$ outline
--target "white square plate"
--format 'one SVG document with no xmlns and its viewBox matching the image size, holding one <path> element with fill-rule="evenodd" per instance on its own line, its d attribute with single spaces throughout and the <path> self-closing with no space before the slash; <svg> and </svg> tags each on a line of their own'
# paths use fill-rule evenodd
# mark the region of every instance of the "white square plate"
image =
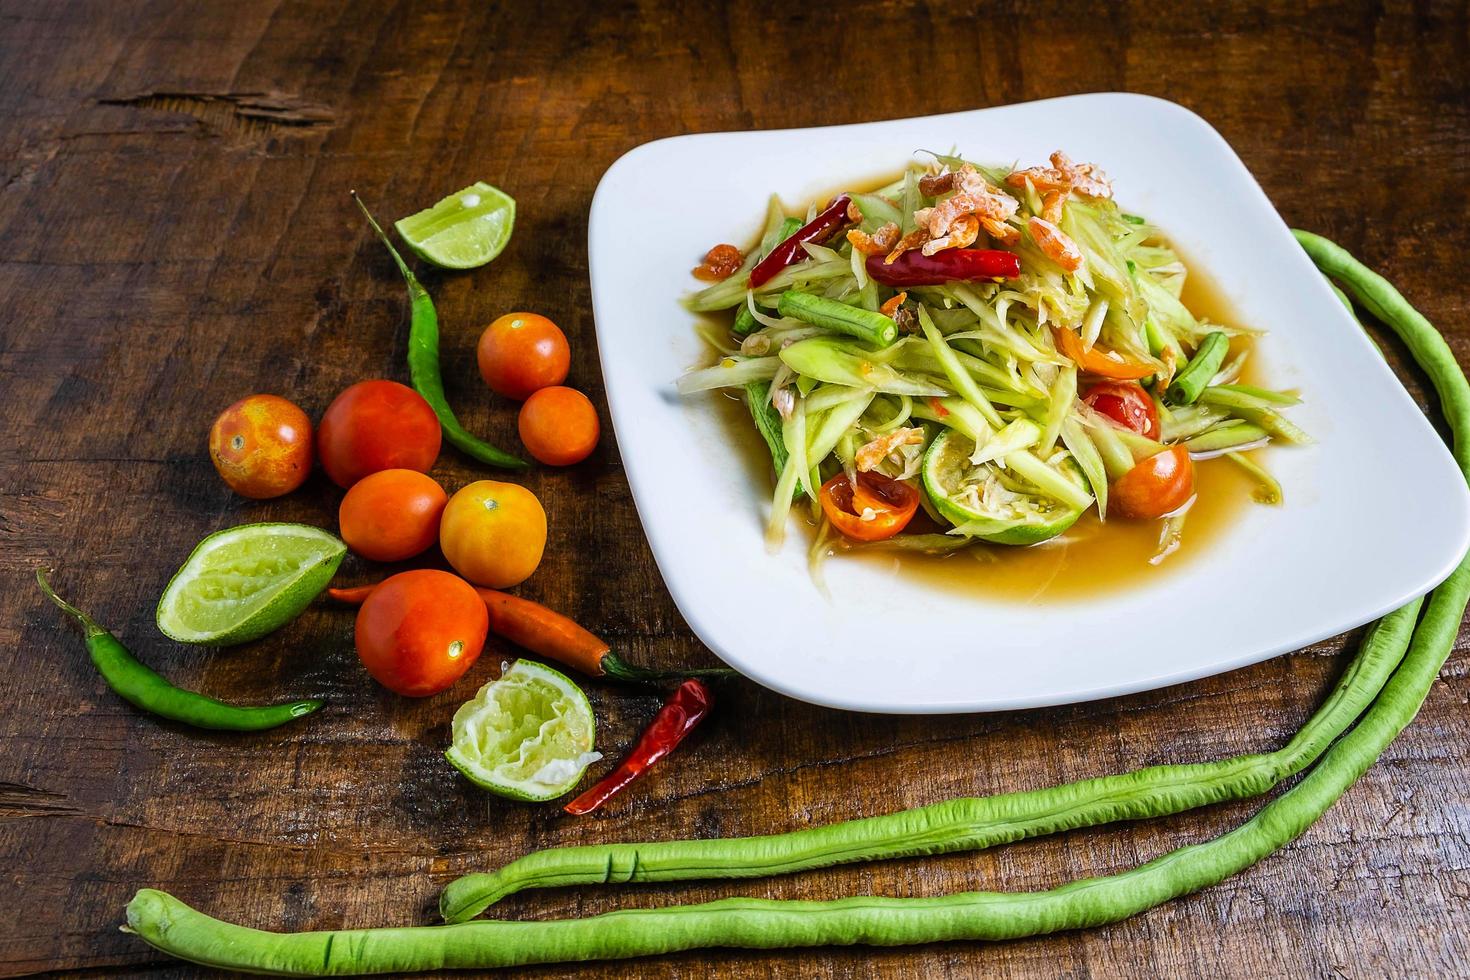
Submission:
<svg viewBox="0 0 1470 980">
<path fill-rule="evenodd" d="M 1127 94 L 1096 94 L 931 117 L 813 129 L 691 135 L 644 144 L 621 157 L 604 175 L 592 203 L 589 232 L 590 268 L 599 346 L 612 418 L 633 495 L 660 571 L 691 628 L 722 659 L 761 684 L 802 700 L 848 709 L 909 713 L 985 711 L 1074 702 L 1151 689 L 1248 665 L 1361 625 L 1441 582 L 1470 545 L 1470 495 L 1446 448 L 1364 334 L 1338 303 L 1246 168 L 1222 137 L 1198 116 L 1167 101 Z M 1230 299 L 1238 320 L 1270 331 L 1262 342 L 1272 384 L 1300 388 L 1308 399 L 1292 416 L 1320 441 L 1270 458 L 1288 498 L 1284 508 L 1249 506 L 1199 559 L 1145 587 L 1087 600 L 1023 604 L 975 599 L 896 578 L 871 563 L 827 562 L 828 598 L 808 578 L 805 535 L 793 529 L 781 554 L 768 554 L 762 535 L 770 478 L 729 447 L 727 425 L 710 396 L 679 397 L 672 381 L 709 357 L 678 299 L 697 285 L 689 270 L 712 243 L 753 239 L 770 193 L 792 204 L 899 170 L 917 149 L 951 149 L 986 162 L 1041 161 L 1055 148 L 1102 166 L 1114 181 L 1122 205 L 1157 222 Z"/>
</svg>

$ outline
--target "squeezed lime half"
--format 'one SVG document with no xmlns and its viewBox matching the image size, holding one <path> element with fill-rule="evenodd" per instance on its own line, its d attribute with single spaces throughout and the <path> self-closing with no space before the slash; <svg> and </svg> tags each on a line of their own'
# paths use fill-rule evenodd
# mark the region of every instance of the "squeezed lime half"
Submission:
<svg viewBox="0 0 1470 980">
<path fill-rule="evenodd" d="M 298 524 L 266 523 L 240 526 L 214 533 L 202 540 L 166 587 L 156 610 L 157 625 L 164 634 L 180 642 L 218 646 L 241 644 L 273 632 L 299 615 L 330 581 L 345 555 L 346 546 L 340 539 L 322 529 Z"/>
<path fill-rule="evenodd" d="M 562 796 L 576 786 L 587 766 L 603 756 L 594 750 L 595 724 L 592 708 L 584 693 L 566 675 L 533 661 L 517 660 L 495 681 L 485 684 L 473 699 L 459 708 L 453 719 L 447 759 L 473 783 L 499 795 L 520 801 L 543 802 Z"/>
<path fill-rule="evenodd" d="M 432 207 L 396 221 L 394 226 L 411 251 L 421 259 L 441 268 L 460 270 L 475 268 L 486 264 L 498 256 L 510 239 L 515 220 L 515 200 L 501 190 L 483 182 L 476 183 L 445 198 Z"/>
</svg>

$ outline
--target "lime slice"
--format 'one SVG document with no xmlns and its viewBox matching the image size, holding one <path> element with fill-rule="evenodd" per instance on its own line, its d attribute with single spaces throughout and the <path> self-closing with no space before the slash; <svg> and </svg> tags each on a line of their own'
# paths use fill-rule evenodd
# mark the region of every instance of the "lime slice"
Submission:
<svg viewBox="0 0 1470 980">
<path fill-rule="evenodd" d="M 443 199 L 432 207 L 397 221 L 394 226 L 412 252 L 423 260 L 441 268 L 461 270 L 475 268 L 486 264 L 498 256 L 510 239 L 515 219 L 515 200 L 500 190 L 483 182 L 476 183 Z"/>
<path fill-rule="evenodd" d="M 346 544 L 328 532 L 302 524 L 264 523 L 240 526 L 214 533 L 200 542 L 166 588 L 157 606 L 156 621 L 162 633 L 181 642 L 219 646 L 241 644 L 273 632 L 299 615 L 330 581 L 345 555 Z"/>
<path fill-rule="evenodd" d="M 565 674 L 523 658 L 506 669 L 498 680 L 485 684 L 473 699 L 460 707 L 452 719 L 451 746 L 445 753 L 449 761 L 473 783 L 496 794 L 516 800 L 542 802 L 564 795 L 578 783 L 587 765 L 603 757 L 592 749 L 595 735 L 594 713 L 584 693 Z"/>
<path fill-rule="evenodd" d="M 943 429 L 926 452 L 921 471 L 922 481 L 931 501 L 942 516 L 958 527 L 965 527 L 973 536 L 992 543 L 1010 545 L 1036 544 L 1061 534 L 1075 523 L 1082 511 L 1045 494 L 989 462 L 974 466 L 969 462 L 976 446 L 970 438 L 952 429 Z M 1004 492 L 990 495 L 995 499 L 987 501 L 980 492 L 993 476 Z M 1083 486 L 1083 478 L 1075 465 L 1068 463 L 1066 477 Z"/>
</svg>

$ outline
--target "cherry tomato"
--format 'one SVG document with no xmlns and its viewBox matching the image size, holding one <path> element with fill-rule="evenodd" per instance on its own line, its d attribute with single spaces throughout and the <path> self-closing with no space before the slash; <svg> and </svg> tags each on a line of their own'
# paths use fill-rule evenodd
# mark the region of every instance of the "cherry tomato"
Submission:
<svg viewBox="0 0 1470 980">
<path fill-rule="evenodd" d="M 537 314 L 518 312 L 504 315 L 492 322 L 481 335 L 477 348 L 477 358 L 480 371 L 488 386 L 497 393 L 516 400 L 523 400 L 539 389 L 560 384 L 567 376 L 570 358 L 569 346 L 564 334 L 551 320 Z"/>
<path fill-rule="evenodd" d="M 526 400 L 519 414 L 518 424 L 520 436 L 529 453 L 540 462 L 550 465 L 563 466 L 579 462 L 587 457 L 596 446 L 600 433 L 600 427 L 596 411 L 590 400 L 582 392 L 567 387 L 553 386 L 538 390 Z"/>
<path fill-rule="evenodd" d="M 1094 410 L 1128 429 L 1152 439 L 1158 440 L 1160 430 L 1156 406 L 1145 390 L 1137 383 L 1105 381 L 1092 384 L 1084 393 L 1083 401 Z"/>
<path fill-rule="evenodd" d="M 1186 448 L 1174 445 L 1140 462 L 1112 484 L 1111 503 L 1123 516 L 1139 519 L 1154 519 L 1169 514 L 1185 504 L 1194 491 L 1194 473 L 1192 461 Z"/>
<path fill-rule="evenodd" d="M 855 491 L 846 474 L 838 473 L 821 486 L 820 503 L 830 523 L 846 537 L 860 541 L 877 541 L 892 537 L 904 529 L 915 514 L 919 503 L 919 493 L 906 483 L 872 472 L 860 472 L 857 476 L 858 486 Z M 872 517 L 864 517 L 870 510 Z"/>
<path fill-rule="evenodd" d="M 216 470 L 230 487 L 243 496 L 254 499 L 274 498 L 298 488 L 309 475 L 313 458 L 311 421 L 298 406 L 279 396 L 264 394 L 250 396 L 231 405 L 214 421 L 209 434 L 209 453 Z"/>
<path fill-rule="evenodd" d="M 423 568 L 394 575 L 377 586 L 363 603 L 356 618 L 355 643 L 359 657 L 370 675 L 388 689 L 408 697 L 424 697 L 443 691 L 461 677 L 480 655 L 488 632 L 488 614 L 485 603 L 467 582 L 447 572 Z"/>
<path fill-rule="evenodd" d="M 447 560 L 460 574 L 475 584 L 500 589 L 518 584 L 533 573 L 541 560 L 547 537 L 546 514 L 536 496 L 522 486 L 494 481 L 479 481 L 465 486 L 450 498 L 440 521 L 440 546 Z"/>
<path fill-rule="evenodd" d="M 1053 331 L 1058 350 L 1077 364 L 1082 371 L 1104 377 L 1122 380 L 1137 380 L 1155 373 L 1155 368 L 1148 364 L 1130 359 L 1118 353 L 1095 345 L 1090 349 L 1084 349 L 1080 336 L 1071 329 L 1056 327 Z"/>
<path fill-rule="evenodd" d="M 324 469 L 334 482 L 345 489 L 371 473 L 389 469 L 409 469 L 427 473 L 437 459 L 442 439 L 439 421 L 429 404 L 414 390 L 400 383 L 384 380 L 370 380 L 351 385 L 335 398 L 323 415 L 318 431 L 318 452 Z"/>
<path fill-rule="evenodd" d="M 419 554 L 434 544 L 438 536 L 440 517 L 447 501 L 446 493 L 435 480 L 415 470 L 393 469 L 370 474 L 353 485 L 342 500 L 339 510 L 339 524 L 342 538 L 355 553 L 370 560 L 385 562 L 400 561 Z"/>
</svg>

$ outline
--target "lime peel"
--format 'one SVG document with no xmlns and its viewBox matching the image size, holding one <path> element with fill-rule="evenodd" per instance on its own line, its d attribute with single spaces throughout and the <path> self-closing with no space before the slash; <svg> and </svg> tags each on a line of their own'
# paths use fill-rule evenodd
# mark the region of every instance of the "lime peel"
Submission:
<svg viewBox="0 0 1470 980">
<path fill-rule="evenodd" d="M 540 803 L 560 797 L 576 786 L 587 766 L 603 757 L 593 749 L 595 722 L 590 703 L 577 685 L 560 672 L 533 661 L 518 660 L 503 669 L 500 679 L 485 684 L 474 698 L 460 707 L 453 718 L 447 759 L 474 784 L 506 798 Z"/>
</svg>

